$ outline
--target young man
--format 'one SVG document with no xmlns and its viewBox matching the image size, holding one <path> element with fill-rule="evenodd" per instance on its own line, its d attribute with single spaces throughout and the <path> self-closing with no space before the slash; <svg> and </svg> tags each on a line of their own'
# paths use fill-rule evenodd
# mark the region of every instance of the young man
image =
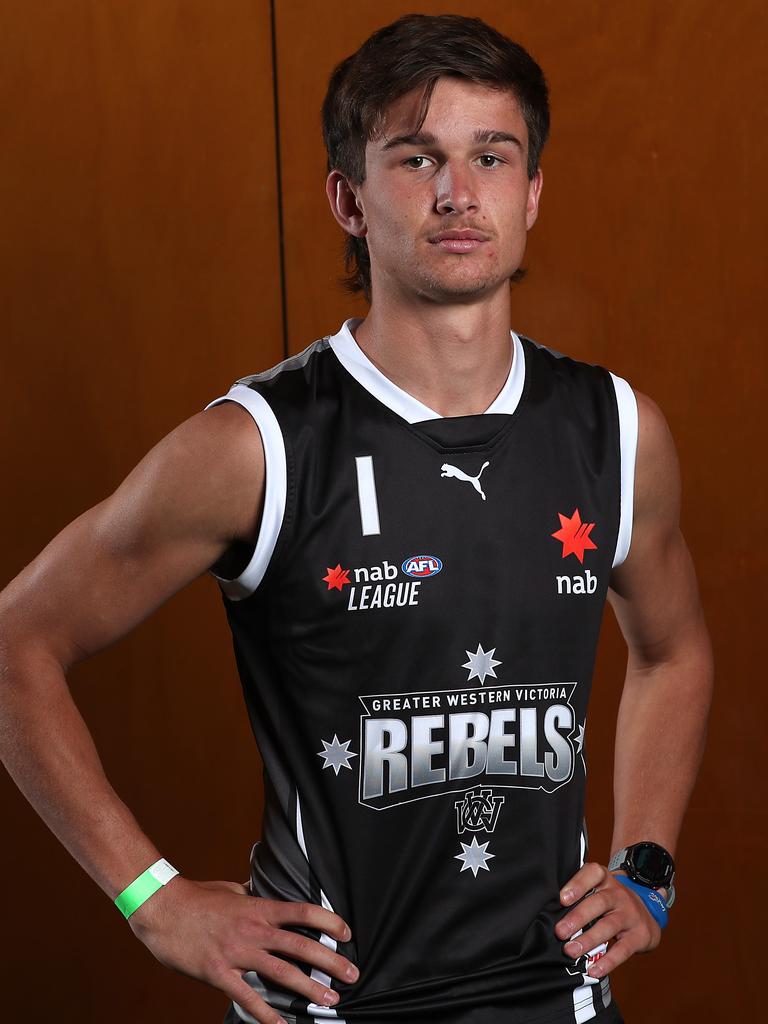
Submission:
<svg viewBox="0 0 768 1024">
<path fill-rule="evenodd" d="M 110 497 L 70 524 L 5 590 L 0 611 L 6 646 L 2 693 L 3 759 L 22 790 L 84 868 L 125 913 L 134 932 L 162 963 L 218 987 L 233 1000 L 226 1021 L 436 1021 L 469 1024 L 620 1021 L 607 974 L 630 956 L 657 946 L 672 901 L 673 853 L 701 755 L 711 686 L 711 656 L 691 561 L 679 528 L 679 478 L 673 442 L 658 407 L 606 370 L 561 356 L 510 331 L 510 279 L 516 279 L 542 192 L 539 158 L 549 127 L 543 74 L 526 52 L 476 18 L 410 15 L 377 32 L 333 73 L 323 110 L 330 208 L 349 238 L 350 287 L 366 293 L 371 310 L 275 368 L 242 380 L 158 444 Z M 122 636 L 177 590 L 208 569 L 219 579 L 254 733 L 265 763 L 266 806 L 262 837 L 252 850 L 250 884 L 193 881 L 174 871 L 111 788 L 66 686 L 66 668 Z M 630 653 L 616 735 L 614 839 L 610 865 L 586 860 L 584 745 L 590 680 L 605 597 L 615 610 Z"/>
</svg>

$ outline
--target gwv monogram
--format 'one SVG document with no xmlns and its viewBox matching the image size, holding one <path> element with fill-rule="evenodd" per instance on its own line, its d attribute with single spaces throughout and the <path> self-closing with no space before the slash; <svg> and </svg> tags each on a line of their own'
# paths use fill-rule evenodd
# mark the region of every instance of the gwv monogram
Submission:
<svg viewBox="0 0 768 1024">
<path fill-rule="evenodd" d="M 505 797 L 494 795 L 492 789 L 488 788 L 469 790 L 462 800 L 453 802 L 457 812 L 457 830 L 459 834 L 467 830 L 494 832 L 501 806 L 505 801 Z"/>
<path fill-rule="evenodd" d="M 487 460 L 476 476 L 470 476 L 458 468 L 449 464 L 443 464 L 441 473 L 441 477 L 453 477 L 471 483 L 474 489 L 480 494 L 482 499 L 486 501 L 486 496 L 483 491 L 479 482 L 481 474 L 490 464 Z"/>
</svg>

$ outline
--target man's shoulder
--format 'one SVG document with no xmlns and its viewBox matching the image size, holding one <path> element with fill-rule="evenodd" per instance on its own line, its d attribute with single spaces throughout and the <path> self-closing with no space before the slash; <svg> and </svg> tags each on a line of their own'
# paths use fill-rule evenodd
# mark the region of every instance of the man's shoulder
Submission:
<svg viewBox="0 0 768 1024">
<path fill-rule="evenodd" d="M 546 393 L 575 395 L 582 394 L 589 402 L 608 399 L 625 405 L 631 398 L 631 387 L 624 378 L 602 363 L 590 361 L 557 349 L 518 332 L 518 336 L 523 344 L 529 375 L 529 385 Z"/>
<path fill-rule="evenodd" d="M 556 359 L 570 359 L 571 357 L 557 349 L 539 342 L 528 335 L 518 331 L 516 333 L 521 342 L 528 345 L 535 352 L 540 352 Z"/>
<path fill-rule="evenodd" d="M 253 418 L 236 402 L 223 400 L 218 404 L 201 410 L 182 422 L 162 440 L 167 463 L 178 472 L 214 483 L 219 490 L 233 490 L 232 481 L 263 476 L 264 454 L 260 432 L 254 428 Z"/>
<path fill-rule="evenodd" d="M 639 495 L 645 497 L 648 504 L 657 504 L 665 494 L 673 504 L 679 501 L 680 479 L 679 463 L 675 442 L 668 422 L 660 407 L 652 398 L 640 391 L 634 391 L 638 415 L 637 476 Z"/>
<path fill-rule="evenodd" d="M 521 332 L 516 332 L 522 343 L 528 346 L 530 352 L 555 365 L 572 368 L 577 371 L 581 370 L 590 371 L 609 372 L 614 376 L 618 376 L 611 368 L 600 362 L 593 362 L 586 358 L 563 351 L 549 344 L 545 344 Z"/>
<path fill-rule="evenodd" d="M 270 367 L 264 370 L 238 378 L 232 386 L 240 385 L 248 387 L 277 381 L 281 377 L 293 374 L 306 372 L 307 368 L 313 361 L 313 357 L 317 356 L 330 348 L 330 336 L 325 336 L 312 342 L 300 352 L 289 356 Z"/>
</svg>

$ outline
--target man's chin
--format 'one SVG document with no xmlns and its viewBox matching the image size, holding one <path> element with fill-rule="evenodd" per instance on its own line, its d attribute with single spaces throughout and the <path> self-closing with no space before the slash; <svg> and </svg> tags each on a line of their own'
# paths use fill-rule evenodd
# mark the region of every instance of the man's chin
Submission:
<svg viewBox="0 0 768 1024">
<path fill-rule="evenodd" d="M 485 296 L 491 293 L 506 282 L 508 278 L 501 280 L 496 277 L 454 277 L 450 278 L 435 276 L 421 278 L 417 286 L 417 290 L 419 295 L 441 301 L 449 300 L 458 302 L 463 300 L 469 302 Z"/>
</svg>

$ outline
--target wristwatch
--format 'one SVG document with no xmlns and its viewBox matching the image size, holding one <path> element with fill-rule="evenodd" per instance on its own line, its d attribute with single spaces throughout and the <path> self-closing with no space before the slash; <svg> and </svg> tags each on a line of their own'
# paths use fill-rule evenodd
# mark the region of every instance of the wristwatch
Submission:
<svg viewBox="0 0 768 1024">
<path fill-rule="evenodd" d="M 673 883 L 675 872 L 674 860 L 667 850 L 654 842 L 644 841 L 629 846 L 619 851 L 612 857 L 608 866 L 609 870 L 623 869 L 633 881 L 649 888 L 656 889 L 665 888 L 668 894 L 665 902 L 668 908 L 672 906 L 675 898 L 675 891 Z"/>
</svg>

